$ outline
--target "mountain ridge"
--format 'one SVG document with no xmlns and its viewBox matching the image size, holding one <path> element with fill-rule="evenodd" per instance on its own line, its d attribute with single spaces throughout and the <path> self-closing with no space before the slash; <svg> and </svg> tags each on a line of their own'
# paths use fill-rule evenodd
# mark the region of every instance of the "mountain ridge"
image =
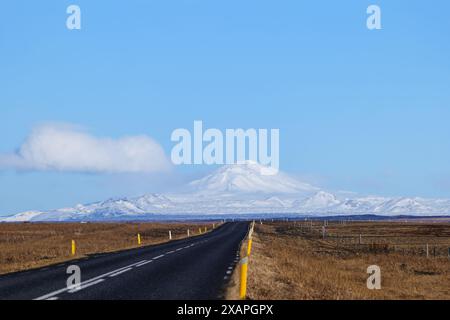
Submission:
<svg viewBox="0 0 450 320">
<path fill-rule="evenodd" d="M 299 181 L 280 171 L 277 175 L 266 175 L 263 171 L 265 167 L 255 163 L 244 163 L 246 164 L 224 166 L 200 179 L 193 181 L 187 185 L 185 192 L 173 194 L 165 194 L 151 193 L 137 197 L 113 198 L 84 205 L 80 204 L 72 207 L 46 211 L 27 211 L 0 219 L 5 222 L 44 221 L 106 221 L 143 219 L 167 215 L 216 215 L 223 214 L 227 215 L 258 214 L 262 215 L 273 214 L 306 215 L 310 216 L 341 215 L 355 215 L 374 214 L 383 216 L 404 215 L 416 215 L 427 216 L 450 215 L 450 199 L 427 199 L 416 197 L 383 197 L 373 196 L 349 198 L 323 190 L 315 186 Z"/>
</svg>

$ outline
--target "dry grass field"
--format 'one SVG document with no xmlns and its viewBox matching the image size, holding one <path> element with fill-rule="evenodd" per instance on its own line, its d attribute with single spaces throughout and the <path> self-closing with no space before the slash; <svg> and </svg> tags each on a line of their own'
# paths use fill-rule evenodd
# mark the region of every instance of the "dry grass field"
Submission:
<svg viewBox="0 0 450 320">
<path fill-rule="evenodd" d="M 173 239 L 183 238 L 187 236 L 187 229 L 190 229 L 191 236 L 199 234 L 200 227 L 203 233 L 206 226 L 209 231 L 212 227 L 212 223 L 207 224 L 151 223 L 29 223 L 16 223 L 12 224 L 0 223 L 0 274 L 40 267 L 76 258 L 87 256 L 91 254 L 109 252 L 137 247 L 137 233 L 141 235 L 141 245 L 155 244 L 169 241 L 169 230 L 171 231 Z M 72 238 L 76 243 L 77 251 L 75 256 L 71 256 L 71 244 Z"/>
<path fill-rule="evenodd" d="M 393 222 L 328 222 L 324 238 L 323 229 L 324 221 L 305 222 L 281 222 L 256 224 L 252 254 L 249 265 L 248 286 L 248 298 L 253 300 L 270 299 L 293 300 L 305 300 L 378 299 L 441 299 L 450 300 L 450 260 L 448 256 L 450 245 L 450 223 L 445 221 Z M 366 284 L 368 276 L 367 269 L 371 265 L 378 265 L 381 269 L 382 290 L 368 290 Z M 237 298 L 238 286 L 238 273 L 236 271 L 227 297 L 231 299 Z"/>
</svg>

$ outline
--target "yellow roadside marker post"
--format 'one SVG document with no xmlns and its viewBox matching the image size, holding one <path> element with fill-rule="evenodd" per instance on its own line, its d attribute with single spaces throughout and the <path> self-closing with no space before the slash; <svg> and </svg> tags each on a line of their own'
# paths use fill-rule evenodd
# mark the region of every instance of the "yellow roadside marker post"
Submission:
<svg viewBox="0 0 450 320">
<path fill-rule="evenodd" d="M 138 232 L 137 237 L 138 245 L 141 245 L 141 236 Z"/>
<path fill-rule="evenodd" d="M 248 240 L 247 255 L 248 256 L 252 255 L 251 254 L 252 246 L 252 238 L 249 238 Z"/>
<path fill-rule="evenodd" d="M 242 259 L 240 263 L 241 265 L 240 284 L 240 299 L 242 300 L 246 300 L 247 282 L 248 261 L 248 257 L 246 257 Z"/>
<path fill-rule="evenodd" d="M 199 228 L 199 234 L 203 233 L 202 232 L 201 228 Z"/>
<path fill-rule="evenodd" d="M 249 258 L 251 254 L 252 246 L 252 237 L 253 235 L 255 222 L 253 221 L 250 228 L 248 236 L 247 251 L 247 256 L 240 261 L 241 266 L 240 281 L 240 299 L 244 301 L 247 297 L 247 280 L 248 266 Z"/>
<path fill-rule="evenodd" d="M 71 254 L 74 256 L 76 253 L 76 245 L 75 240 L 72 240 L 71 243 Z"/>
</svg>

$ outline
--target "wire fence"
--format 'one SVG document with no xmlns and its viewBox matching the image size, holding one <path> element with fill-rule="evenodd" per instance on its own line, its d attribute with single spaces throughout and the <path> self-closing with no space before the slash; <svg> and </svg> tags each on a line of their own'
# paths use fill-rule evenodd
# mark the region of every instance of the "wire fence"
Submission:
<svg viewBox="0 0 450 320">
<path fill-rule="evenodd" d="M 375 253 L 383 253 L 387 254 L 394 253 L 398 254 L 422 256 L 427 257 L 448 257 L 450 260 L 450 225 L 447 226 L 449 232 L 438 234 L 416 234 L 410 230 L 404 231 L 408 228 L 418 227 L 414 225 L 402 226 L 397 226 L 397 229 L 377 229 L 376 225 L 372 226 L 371 233 L 367 232 L 367 227 L 364 229 L 367 233 L 357 233 L 356 230 L 347 230 L 353 228 L 350 223 L 345 224 L 340 223 L 320 222 L 305 221 L 307 222 L 301 222 L 289 223 L 289 228 L 287 232 L 294 233 L 313 240 L 322 241 L 326 244 L 337 249 L 342 249 L 360 252 Z M 378 232 L 382 234 L 375 234 Z"/>
</svg>

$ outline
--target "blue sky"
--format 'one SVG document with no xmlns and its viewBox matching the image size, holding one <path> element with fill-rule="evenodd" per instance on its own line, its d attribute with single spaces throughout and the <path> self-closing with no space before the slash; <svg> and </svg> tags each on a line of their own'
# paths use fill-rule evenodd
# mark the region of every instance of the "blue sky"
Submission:
<svg viewBox="0 0 450 320">
<path fill-rule="evenodd" d="M 33 129 L 44 123 L 65 123 L 83 127 L 93 136 L 115 138 L 145 134 L 157 141 L 168 156 L 173 145 L 169 137 L 175 128 L 192 128 L 193 120 L 203 120 L 205 126 L 216 128 L 280 128 L 280 169 L 330 190 L 349 190 L 364 194 L 399 196 L 450 197 L 450 40 L 450 4 L 444 0 L 429 2 L 417 1 L 217 1 L 195 0 L 183 1 L 8 1 L 2 4 L 0 17 L 0 153 L 7 154 L 19 148 Z M 128 196 L 170 188 L 212 169 L 202 166 L 178 168 L 165 175 L 79 173 L 0 169 L 0 215 L 32 209 L 47 209 L 104 199 L 111 196 Z M 65 27 L 66 9 L 69 4 L 78 4 L 82 11 L 82 30 L 70 31 Z M 382 30 L 371 31 L 366 28 L 366 8 L 371 4 L 380 5 L 382 12 Z"/>
</svg>

